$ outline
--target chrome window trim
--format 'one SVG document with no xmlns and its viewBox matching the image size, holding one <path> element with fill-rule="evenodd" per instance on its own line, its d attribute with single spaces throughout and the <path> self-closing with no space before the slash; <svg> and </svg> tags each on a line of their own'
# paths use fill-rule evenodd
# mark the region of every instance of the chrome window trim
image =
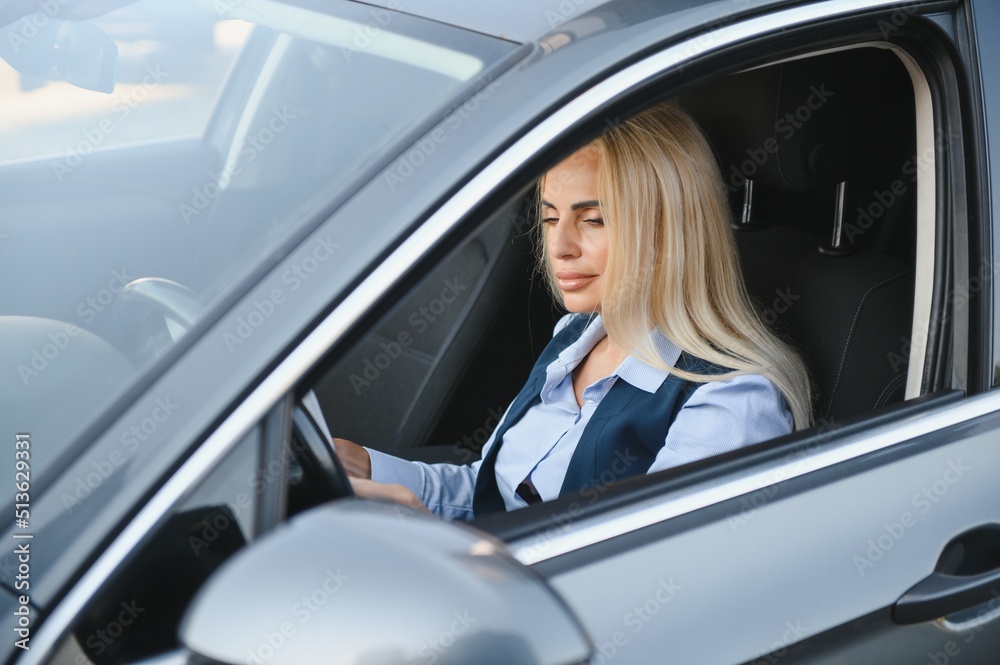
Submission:
<svg viewBox="0 0 1000 665">
<path fill-rule="evenodd" d="M 899 0 L 828 0 L 816 4 L 789 8 L 742 20 L 689 38 L 641 60 L 588 89 L 536 125 L 473 178 L 434 213 L 325 318 L 230 415 L 137 514 L 77 582 L 34 635 L 35 644 L 16 661 L 22 665 L 40 663 L 48 656 L 87 602 L 144 539 L 238 441 L 280 399 L 365 312 L 481 200 L 520 168 L 523 163 L 605 104 L 667 70 L 685 62 L 756 37 L 815 22 L 909 3 Z M 589 529 L 585 532 L 600 539 L 611 537 L 614 525 L 604 520 L 599 530 Z M 577 548 L 586 544 L 577 534 L 572 541 Z M 642 528 L 633 519 L 629 528 Z"/>
<path fill-rule="evenodd" d="M 917 226 L 915 267 L 914 300 L 909 346 L 908 371 L 905 390 L 905 398 L 910 399 L 919 395 L 923 382 L 928 337 L 931 325 L 931 315 L 935 276 L 937 197 L 936 167 L 937 147 L 935 138 L 933 101 L 928 81 L 912 56 L 899 48 L 892 48 L 893 52 L 900 58 L 910 77 L 913 88 L 916 117 L 916 155 L 922 160 L 916 183 L 917 188 L 916 217 Z"/>
<path fill-rule="evenodd" d="M 925 413 L 915 415 L 901 422 L 895 422 L 855 435 L 811 453 L 796 455 L 762 466 L 745 470 L 735 477 L 731 474 L 726 479 L 679 490 L 672 494 L 659 496 L 580 523 L 553 518 L 554 529 L 509 543 L 513 556 L 523 563 L 531 565 L 704 508 L 881 450 L 914 438 L 935 432 L 993 413 L 1000 412 L 1000 390 L 979 394 Z"/>
</svg>

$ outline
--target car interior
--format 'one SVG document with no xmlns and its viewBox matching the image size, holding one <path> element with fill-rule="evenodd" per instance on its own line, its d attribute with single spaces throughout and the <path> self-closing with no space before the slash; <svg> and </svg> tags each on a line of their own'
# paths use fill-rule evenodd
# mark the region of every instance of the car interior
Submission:
<svg viewBox="0 0 1000 665">
<path fill-rule="evenodd" d="M 890 50 L 858 48 L 761 67 L 682 91 L 676 100 L 698 120 L 713 144 L 733 206 L 733 227 L 748 288 L 763 320 L 804 355 L 814 386 L 814 416 L 817 422 L 834 422 L 904 400 L 913 302 L 917 173 L 913 91 L 906 68 Z M 533 254 L 534 188 L 529 187 L 486 220 L 478 233 L 435 266 L 375 327 L 321 377 L 314 387 L 335 435 L 410 459 L 464 463 L 473 460 L 551 334 L 552 326 L 561 314 L 538 277 Z"/>
<path fill-rule="evenodd" d="M 914 91 L 908 71 L 893 51 L 863 46 L 779 62 L 673 91 L 679 104 L 692 113 L 710 138 L 732 201 L 733 227 L 748 288 L 763 320 L 804 355 L 814 384 L 814 416 L 818 424 L 863 419 L 907 397 L 907 360 L 913 316 L 917 226 L 917 179 L 922 169 L 917 157 Z M 299 389 L 315 391 L 332 434 L 412 460 L 463 463 L 474 461 L 548 339 L 561 313 L 536 271 L 532 234 L 535 224 L 534 179 L 527 179 L 505 202 L 484 214 L 475 234 L 458 242 L 419 279 L 395 290 L 393 303 L 348 347 L 338 347 Z M 177 623 L 195 590 L 229 554 L 251 539 L 255 529 L 222 495 L 230 483 L 215 477 L 202 497 L 192 497 L 144 551 L 155 552 L 156 567 L 141 553 L 93 603 L 64 645 L 65 659 L 83 657 L 82 644 L 89 662 L 130 662 L 169 649 Z M 157 615 L 98 652 L 93 647 L 94 634 L 120 614 L 123 594 L 157 608 Z M 316 455 L 300 454 L 287 472 L 287 514 L 293 514 L 316 503 Z M 511 524 L 544 513 L 543 505 L 495 520 L 475 520 L 475 525 L 502 536 L 512 533 Z M 264 463 L 264 447 L 252 437 L 240 446 L 259 452 L 247 468 L 226 467 L 222 473 L 238 480 Z M 191 538 L 207 540 L 206 525 L 215 525 L 209 557 L 191 546 Z M 171 586 L 170 602 L 145 603 L 149 598 L 162 599 L 164 582 Z M 165 571 L 163 579 L 148 579 L 152 569 Z M 680 475 L 690 470 L 683 468 L 660 473 Z M 636 107 L 660 100 L 646 97 Z"/>
</svg>

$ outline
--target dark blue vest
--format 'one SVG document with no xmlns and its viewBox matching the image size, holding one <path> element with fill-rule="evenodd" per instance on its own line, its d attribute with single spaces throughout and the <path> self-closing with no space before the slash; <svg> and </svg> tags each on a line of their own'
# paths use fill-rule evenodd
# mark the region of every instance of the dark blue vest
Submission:
<svg viewBox="0 0 1000 665">
<path fill-rule="evenodd" d="M 651 394 L 619 379 L 602 400 L 585 428 L 570 461 L 560 492 L 562 496 L 631 476 L 646 473 L 663 446 L 667 431 L 681 408 L 700 383 L 686 381 L 670 374 L 655 393 Z M 545 381 L 547 367 L 566 348 L 579 339 L 589 320 L 588 316 L 577 316 L 550 341 L 536 362 L 525 385 L 515 399 L 503 423 L 499 426 L 494 443 L 485 457 L 478 473 L 473 502 L 474 516 L 505 510 L 505 505 L 498 488 L 495 470 L 496 458 L 507 429 L 520 420 L 528 409 L 541 401 L 540 393 Z M 722 369 L 682 353 L 676 365 L 680 369 L 702 373 L 711 373 Z"/>
</svg>

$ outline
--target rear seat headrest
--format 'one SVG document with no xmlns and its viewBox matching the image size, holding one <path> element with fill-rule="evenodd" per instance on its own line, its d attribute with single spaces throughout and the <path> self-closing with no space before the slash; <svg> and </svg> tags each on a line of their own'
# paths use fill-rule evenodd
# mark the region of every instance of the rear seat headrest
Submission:
<svg viewBox="0 0 1000 665">
<path fill-rule="evenodd" d="M 867 165 L 871 155 L 870 86 L 866 57 L 862 50 L 856 49 L 782 63 L 740 73 L 680 95 L 678 100 L 702 125 L 710 137 L 720 158 L 724 179 L 731 190 L 742 187 L 746 178 L 781 190 L 806 191 L 828 186 L 850 179 Z"/>
</svg>

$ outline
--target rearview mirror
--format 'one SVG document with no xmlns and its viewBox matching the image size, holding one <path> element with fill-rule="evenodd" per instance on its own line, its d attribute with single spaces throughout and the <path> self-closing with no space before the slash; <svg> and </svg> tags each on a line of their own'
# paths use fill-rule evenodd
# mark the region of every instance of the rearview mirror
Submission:
<svg viewBox="0 0 1000 665">
<path fill-rule="evenodd" d="M 0 28 L 0 56 L 16 70 L 25 75 L 64 81 L 81 88 L 107 93 L 114 91 L 116 79 L 118 50 L 115 42 L 97 26 L 85 21 L 68 21 L 53 18 L 37 13 Z M 40 16 L 45 20 L 31 20 Z"/>
</svg>

